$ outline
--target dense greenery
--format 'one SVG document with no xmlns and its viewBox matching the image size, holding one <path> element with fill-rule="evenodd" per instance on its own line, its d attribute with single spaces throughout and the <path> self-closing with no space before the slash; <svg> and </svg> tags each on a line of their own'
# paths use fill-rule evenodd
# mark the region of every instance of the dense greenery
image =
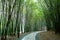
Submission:
<svg viewBox="0 0 60 40">
<path fill-rule="evenodd" d="M 56 33 L 60 33 L 60 26 L 59 28 L 60 24 L 60 17 L 59 19 L 60 15 L 60 1 L 58 0 L 59 1 L 55 0 L 1 0 L 0 3 L 1 6 L 0 9 L 2 9 L 0 15 L 0 34 L 1 36 L 5 36 L 6 37 L 8 35 L 19 35 L 16 37 L 19 37 L 20 33 L 28 32 L 37 31 L 43 30 L 44 27 L 47 27 L 47 30 L 52 30 L 56 32 Z"/>
</svg>

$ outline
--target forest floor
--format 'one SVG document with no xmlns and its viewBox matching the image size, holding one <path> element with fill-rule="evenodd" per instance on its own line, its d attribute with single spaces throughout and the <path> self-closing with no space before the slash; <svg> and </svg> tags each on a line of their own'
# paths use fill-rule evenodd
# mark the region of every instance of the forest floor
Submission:
<svg viewBox="0 0 60 40">
<path fill-rule="evenodd" d="M 17 39 L 16 36 L 9 36 L 8 35 L 7 40 L 16 40 Z M 1 40 L 1 37 L 0 36 L 0 40 Z M 3 40 L 4 40 L 6 39 L 2 39 Z"/>
<path fill-rule="evenodd" d="M 44 32 L 40 33 L 40 39 L 43 40 L 60 40 L 60 35 L 59 34 L 55 34 L 55 32 L 53 31 L 47 31 L 49 32 Z"/>
<path fill-rule="evenodd" d="M 17 40 L 18 39 L 16 35 L 12 36 L 8 36 L 7 39 L 8 40 Z M 25 34 L 30 34 L 28 33 L 23 33 L 21 34 L 19 35 L 21 36 Z M 1 40 L 1 36 L 0 39 Z"/>
<path fill-rule="evenodd" d="M 50 31 L 46 32 L 40 32 L 38 36 L 40 35 L 40 40 L 60 40 L 60 34 L 55 34 L 55 32 L 53 31 Z M 16 40 L 17 38 L 18 37 L 12 36 L 8 36 L 7 40 Z M 30 33 L 25 33 L 20 35 L 21 36 L 25 34 L 29 34 Z M 1 40 L 1 39 L 0 38 L 0 40 Z"/>
</svg>

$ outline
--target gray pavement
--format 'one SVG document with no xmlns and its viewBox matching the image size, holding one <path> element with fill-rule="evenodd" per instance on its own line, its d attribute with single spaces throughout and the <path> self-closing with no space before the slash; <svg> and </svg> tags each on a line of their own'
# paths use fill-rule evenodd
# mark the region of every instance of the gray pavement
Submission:
<svg viewBox="0 0 60 40">
<path fill-rule="evenodd" d="M 39 40 L 40 39 L 38 34 L 41 32 L 45 32 L 43 31 L 36 31 L 38 32 L 33 32 L 29 34 L 24 36 L 25 37 L 21 37 L 23 38 L 18 40 Z"/>
</svg>

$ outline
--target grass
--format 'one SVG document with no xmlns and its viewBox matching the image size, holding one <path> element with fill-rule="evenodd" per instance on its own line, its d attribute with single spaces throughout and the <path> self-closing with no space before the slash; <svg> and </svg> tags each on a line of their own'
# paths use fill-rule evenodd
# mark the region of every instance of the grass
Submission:
<svg viewBox="0 0 60 40">
<path fill-rule="evenodd" d="M 54 31 L 50 31 L 46 32 L 40 33 L 40 36 L 41 40 L 60 40 L 60 35 L 59 34 L 55 34 Z"/>
</svg>

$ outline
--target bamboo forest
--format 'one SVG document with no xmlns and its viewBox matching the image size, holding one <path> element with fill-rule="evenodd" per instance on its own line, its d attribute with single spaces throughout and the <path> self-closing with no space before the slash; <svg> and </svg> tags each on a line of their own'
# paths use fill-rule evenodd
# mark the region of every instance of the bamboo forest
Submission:
<svg viewBox="0 0 60 40">
<path fill-rule="evenodd" d="M 60 0 L 0 0 L 0 40 L 60 40 Z"/>
</svg>

